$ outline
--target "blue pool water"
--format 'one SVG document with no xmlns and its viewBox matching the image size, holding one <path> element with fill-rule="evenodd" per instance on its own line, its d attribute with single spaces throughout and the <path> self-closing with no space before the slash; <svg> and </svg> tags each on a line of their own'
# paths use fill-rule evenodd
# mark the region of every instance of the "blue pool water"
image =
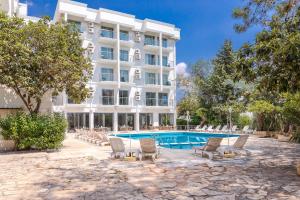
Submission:
<svg viewBox="0 0 300 200">
<path fill-rule="evenodd" d="M 129 138 L 137 140 L 143 138 L 154 138 L 159 146 L 167 148 L 176 149 L 192 149 L 192 147 L 197 146 L 202 146 L 207 142 L 208 138 L 215 137 L 227 138 L 228 136 L 227 134 L 217 133 L 219 134 L 213 133 L 214 134 L 210 133 L 188 132 L 170 132 L 166 133 L 161 132 L 157 133 L 151 133 L 129 134 L 119 134 L 117 135 L 118 137 Z M 238 135 L 229 134 L 231 135 L 228 137 L 237 137 Z"/>
</svg>

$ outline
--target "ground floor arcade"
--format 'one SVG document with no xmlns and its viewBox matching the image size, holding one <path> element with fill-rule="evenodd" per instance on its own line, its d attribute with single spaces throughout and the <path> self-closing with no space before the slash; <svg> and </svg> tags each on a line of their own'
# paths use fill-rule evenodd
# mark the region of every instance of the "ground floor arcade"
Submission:
<svg viewBox="0 0 300 200">
<path fill-rule="evenodd" d="M 117 112 L 64 112 L 67 119 L 68 123 L 69 130 L 84 128 L 93 129 L 100 129 L 105 128 L 106 131 L 129 131 L 133 130 L 137 131 L 142 130 L 150 130 L 161 127 L 172 127 L 176 125 L 175 114 L 173 113 L 152 113 L 148 112 L 143 113 Z"/>
</svg>

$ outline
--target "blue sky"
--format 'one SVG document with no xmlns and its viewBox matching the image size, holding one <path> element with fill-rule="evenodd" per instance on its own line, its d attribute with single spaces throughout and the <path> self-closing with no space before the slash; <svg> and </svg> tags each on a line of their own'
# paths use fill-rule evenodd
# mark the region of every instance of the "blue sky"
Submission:
<svg viewBox="0 0 300 200">
<path fill-rule="evenodd" d="M 174 24 L 181 29 L 181 39 L 177 44 L 177 63 L 183 62 L 189 64 L 196 62 L 199 58 L 208 59 L 213 58 L 225 39 L 231 39 L 235 48 L 237 48 L 247 41 L 253 41 L 257 29 L 252 29 L 245 33 L 240 34 L 234 33 L 233 26 L 236 21 L 231 16 L 232 10 L 236 7 L 242 4 L 242 0 L 156 0 L 79 0 L 79 2 L 87 3 L 89 7 L 98 9 L 100 7 L 136 15 L 136 17 L 141 19 L 148 18 L 162 21 Z M 29 7 L 29 15 L 38 16 L 48 15 L 52 17 L 56 6 L 56 0 L 27 0 Z"/>
</svg>

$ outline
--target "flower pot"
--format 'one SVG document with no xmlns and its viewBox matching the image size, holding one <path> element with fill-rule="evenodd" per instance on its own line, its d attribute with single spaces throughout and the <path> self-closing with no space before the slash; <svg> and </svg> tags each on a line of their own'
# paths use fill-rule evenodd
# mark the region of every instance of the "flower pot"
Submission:
<svg viewBox="0 0 300 200">
<path fill-rule="evenodd" d="M 14 140 L 0 140 L 0 152 L 8 151 L 12 151 L 15 150 L 15 144 Z"/>
<path fill-rule="evenodd" d="M 256 133 L 255 136 L 256 134 L 259 138 L 263 138 L 268 137 L 268 135 L 267 131 L 256 131 Z"/>
<path fill-rule="evenodd" d="M 291 137 L 291 136 L 278 135 L 278 141 L 283 142 L 289 142 Z"/>
</svg>

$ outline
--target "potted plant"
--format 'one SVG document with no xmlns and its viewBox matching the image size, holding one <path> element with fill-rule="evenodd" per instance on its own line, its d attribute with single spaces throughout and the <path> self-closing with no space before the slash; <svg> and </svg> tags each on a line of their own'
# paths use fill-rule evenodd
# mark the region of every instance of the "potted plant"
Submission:
<svg viewBox="0 0 300 200">
<path fill-rule="evenodd" d="M 249 111 L 254 113 L 256 117 L 257 129 L 256 133 L 255 134 L 259 136 L 257 137 L 270 137 L 274 134 L 272 133 L 270 134 L 266 125 L 266 118 L 276 110 L 275 106 L 269 102 L 264 100 L 257 100 L 250 104 L 248 108 Z"/>
</svg>

